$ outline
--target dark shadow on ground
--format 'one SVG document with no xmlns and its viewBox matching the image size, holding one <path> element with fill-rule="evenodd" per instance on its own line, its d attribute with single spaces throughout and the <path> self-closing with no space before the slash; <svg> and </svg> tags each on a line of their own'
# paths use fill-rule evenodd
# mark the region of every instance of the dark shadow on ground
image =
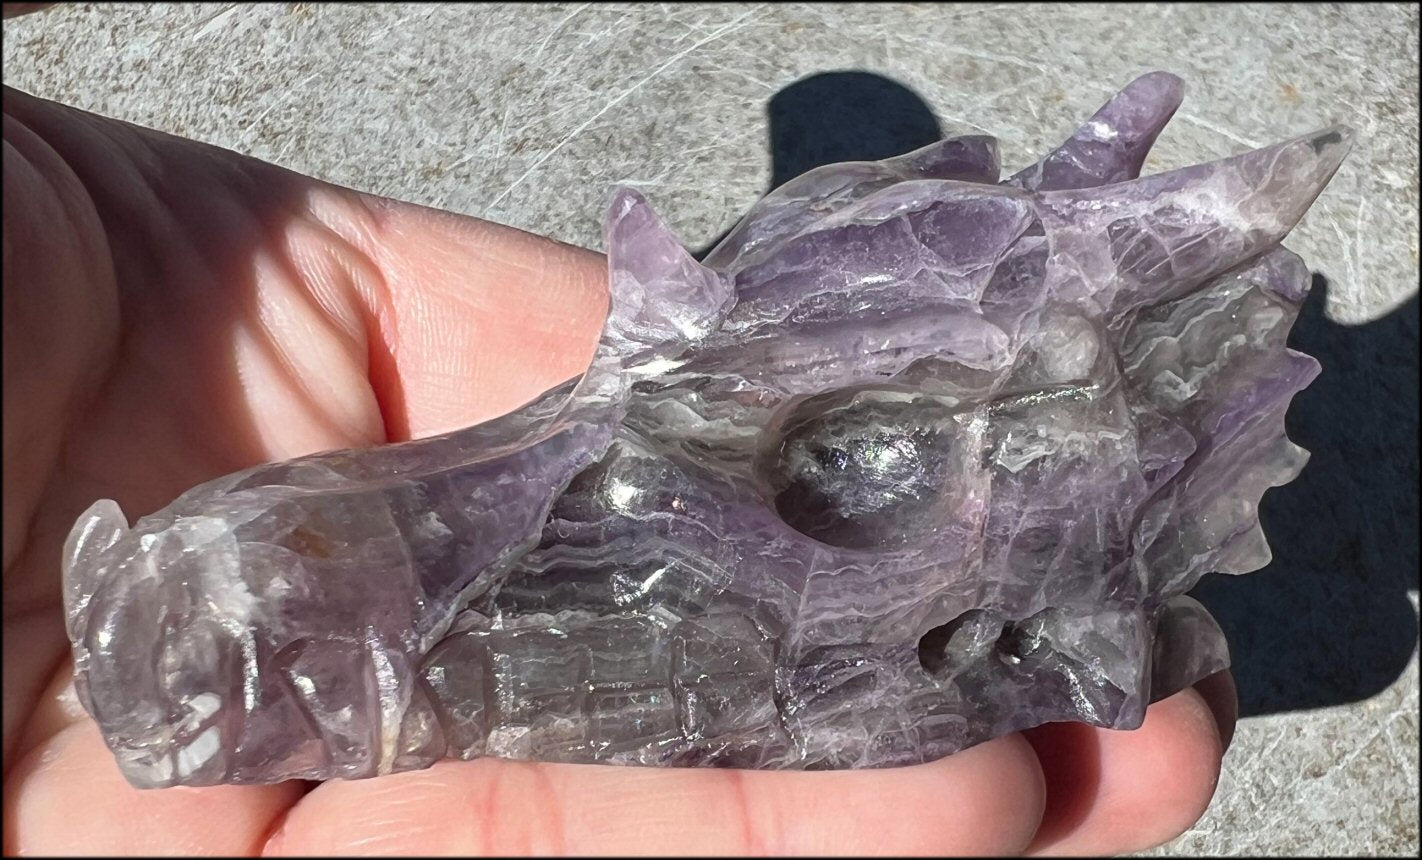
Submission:
<svg viewBox="0 0 1422 860">
<path fill-rule="evenodd" d="M 1229 639 L 1243 716 L 1340 704 L 1364 699 L 1386 689 L 1402 673 L 1418 643 L 1418 619 L 1406 595 L 1419 583 L 1418 490 L 1419 305 L 1417 297 L 1377 321 L 1351 327 L 1331 322 L 1323 315 L 1330 283 L 1315 273 L 1312 291 L 1290 336 L 1290 347 L 1317 357 L 1323 368 L 1318 380 L 1295 398 L 1285 420 L 1290 438 L 1311 452 L 1311 459 L 1297 480 L 1267 493 L 1261 505 L 1261 520 L 1275 557 L 1266 569 L 1240 577 L 1209 575 L 1193 593 L 1220 621 Z"/>
<path fill-rule="evenodd" d="M 773 174 L 767 193 L 799 175 L 820 166 L 847 161 L 879 160 L 899 155 L 942 139 L 940 124 L 925 101 L 908 87 L 876 74 L 857 71 L 839 71 L 813 75 L 790 84 L 771 98 L 767 108 Z M 728 233 L 730 228 L 695 253 L 698 260 L 704 257 Z"/>
<path fill-rule="evenodd" d="M 894 157 L 942 139 L 940 124 L 925 101 L 906 86 L 875 74 L 853 71 L 821 73 L 792 83 L 771 98 L 767 107 L 773 168 L 770 190 L 816 167 L 846 161 L 871 161 Z"/>
</svg>

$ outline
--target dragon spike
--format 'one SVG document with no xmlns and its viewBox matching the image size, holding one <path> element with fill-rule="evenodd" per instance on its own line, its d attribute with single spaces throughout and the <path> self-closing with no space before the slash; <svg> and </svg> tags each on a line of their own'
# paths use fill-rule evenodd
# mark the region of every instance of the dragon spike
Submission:
<svg viewBox="0 0 1422 860">
<path fill-rule="evenodd" d="M 1136 178 L 1154 141 L 1181 104 L 1184 88 L 1181 79 L 1169 73 L 1156 71 L 1137 78 L 1105 104 L 1069 139 L 1040 161 L 1007 179 L 1005 183 L 1031 191 L 1048 191 L 1096 187 Z"/>
<path fill-rule="evenodd" d="M 1000 165 L 997 138 L 984 135 L 966 135 L 941 140 L 903 155 L 888 159 L 882 163 L 892 168 L 906 179 L 939 179 L 994 184 L 1000 180 Z"/>
<path fill-rule="evenodd" d="M 614 300 L 610 328 L 630 340 L 650 347 L 669 342 L 690 342 L 699 338 L 716 325 L 735 300 L 733 288 L 724 276 L 697 262 L 639 191 L 624 187 L 617 190 L 610 204 L 605 238 Z"/>
<path fill-rule="evenodd" d="M 1176 297 L 1255 256 L 1287 235 L 1331 179 L 1351 146 L 1352 130 L 1344 126 L 1334 126 L 1258 150 L 1102 188 L 1043 192 L 1037 196 L 1037 208 L 1053 250 L 1047 286 L 1066 300 L 1090 298 L 1113 316 Z"/>
<path fill-rule="evenodd" d="M 797 176 L 770 192 L 702 259 L 705 265 L 722 270 L 733 260 L 740 259 L 745 266 L 755 258 L 754 249 L 800 233 L 823 218 L 901 180 L 934 179 L 993 185 L 999 182 L 1001 171 L 996 138 L 982 135 L 968 135 L 940 140 L 902 155 L 876 162 L 854 162 L 822 166 Z"/>
</svg>

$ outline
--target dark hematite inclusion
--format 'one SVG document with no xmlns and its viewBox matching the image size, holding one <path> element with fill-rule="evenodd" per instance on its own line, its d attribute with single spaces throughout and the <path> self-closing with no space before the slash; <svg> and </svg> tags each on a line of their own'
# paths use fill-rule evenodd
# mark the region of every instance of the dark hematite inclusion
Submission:
<svg viewBox="0 0 1422 860">
<path fill-rule="evenodd" d="M 618 191 L 606 220 L 612 306 L 600 348 L 586 375 L 506 417 L 436 438 L 265 465 L 202 485 L 131 526 L 113 501 L 99 501 L 79 520 L 64 551 L 66 606 L 78 692 L 131 783 L 145 787 L 364 777 L 427 766 L 443 757 L 767 768 L 879 767 L 927 761 L 1006 733 L 1057 719 L 1134 728 L 1148 703 L 1229 664 L 1224 639 L 1206 610 L 1182 595 L 1206 572 L 1247 573 L 1269 560 L 1255 510 L 1265 489 L 1291 480 L 1306 457 L 1282 432 L 1288 401 L 1317 374 L 1317 362 L 1284 346 L 1310 278 L 1300 259 L 1278 246 L 1342 162 L 1351 134 L 1337 127 L 1231 158 L 1137 179 L 1147 151 L 1182 99 L 1179 79 L 1157 72 L 1133 82 L 1044 160 L 1001 181 L 995 140 L 958 137 L 888 161 L 828 165 L 768 195 L 700 265 L 633 190 Z"/>
<path fill-rule="evenodd" d="M 903 394 L 888 402 L 867 401 L 862 394 L 856 402 L 838 406 L 812 400 L 797 408 L 788 423 L 773 436 L 779 442 L 767 467 L 777 512 L 792 528 L 833 546 L 864 549 L 908 545 L 930 533 L 946 517 L 945 502 L 952 494 L 954 432 L 946 410 L 927 398 L 904 399 Z"/>
</svg>

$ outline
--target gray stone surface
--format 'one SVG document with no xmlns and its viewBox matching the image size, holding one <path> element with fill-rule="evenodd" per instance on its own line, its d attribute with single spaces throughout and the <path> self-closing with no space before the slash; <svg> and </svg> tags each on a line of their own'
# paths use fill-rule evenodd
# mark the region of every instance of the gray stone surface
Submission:
<svg viewBox="0 0 1422 860">
<path fill-rule="evenodd" d="M 5 82 L 44 97 L 232 148 L 353 187 L 482 216 L 596 248 L 608 190 L 621 181 L 641 188 L 689 244 L 709 244 L 775 181 L 824 161 L 904 152 L 940 133 L 983 131 L 999 136 L 1008 171 L 1058 142 L 1115 89 L 1149 68 L 1172 70 L 1187 81 L 1186 102 L 1145 166 L 1151 172 L 1221 156 L 1341 121 L 1359 131 L 1352 156 L 1288 243 L 1315 269 L 1316 290 L 1295 332 L 1295 343 L 1324 362 L 1324 375 L 1294 403 L 1289 430 L 1315 457 L 1299 481 L 1266 497 L 1262 517 L 1276 552 L 1273 566 L 1251 577 L 1210 582 L 1197 591 L 1232 637 L 1244 714 L 1215 803 L 1197 827 L 1156 854 L 1406 854 L 1418 851 L 1417 539 L 1418 13 L 1415 6 L 1153 6 L 1132 8 L 1119 26 L 1120 7 L 771 5 L 353 6 L 68 6 L 5 24 Z M 845 70 L 859 75 L 796 83 L 812 75 Z"/>
</svg>

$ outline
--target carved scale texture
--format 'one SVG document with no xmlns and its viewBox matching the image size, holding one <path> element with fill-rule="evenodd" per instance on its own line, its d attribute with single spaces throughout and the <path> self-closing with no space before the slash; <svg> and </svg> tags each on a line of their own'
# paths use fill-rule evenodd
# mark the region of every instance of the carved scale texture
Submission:
<svg viewBox="0 0 1422 860">
<path fill-rule="evenodd" d="M 66 606 L 80 695 L 131 782 L 142 787 L 365 777 L 426 766 L 445 756 L 761 768 L 852 768 L 920 763 L 1043 721 L 1076 720 L 1124 729 L 1139 725 L 1147 704 L 1229 664 L 1220 628 L 1185 592 L 1206 572 L 1247 573 L 1270 559 L 1255 511 L 1263 491 L 1292 479 L 1307 457 L 1282 431 L 1288 401 L 1319 372 L 1315 361 L 1284 346 L 1310 278 L 1301 260 L 1279 246 L 1346 155 L 1351 132 L 1336 127 L 1217 162 L 1137 179 L 1147 151 L 1182 99 L 1179 79 L 1156 72 L 1132 83 L 1043 161 L 1001 182 L 995 140 L 958 137 L 885 162 L 834 164 L 805 174 L 768 195 L 701 264 L 694 260 L 635 190 L 619 190 L 606 220 L 613 308 L 596 357 L 584 377 L 499 420 L 436 438 L 265 465 L 199 486 L 131 526 L 112 501 L 99 501 L 78 521 L 65 550 Z"/>
</svg>

